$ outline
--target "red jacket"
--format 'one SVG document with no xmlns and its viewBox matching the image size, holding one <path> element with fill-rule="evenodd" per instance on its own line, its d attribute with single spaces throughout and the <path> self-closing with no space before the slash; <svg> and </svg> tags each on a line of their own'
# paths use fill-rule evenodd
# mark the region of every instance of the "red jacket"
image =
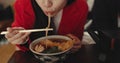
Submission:
<svg viewBox="0 0 120 63">
<path fill-rule="evenodd" d="M 84 26 L 85 24 L 88 11 L 88 7 L 86 1 L 87 0 L 76 0 L 76 1 L 68 6 L 66 6 L 63 10 L 62 18 L 59 26 L 58 33 L 58 34 L 62 35 L 69 34 L 69 33 L 73 34 L 78 37 L 82 40 L 83 33 L 84 29 Z M 15 14 L 14 18 L 15 17 L 14 21 L 12 25 L 14 27 L 24 27 L 26 29 L 32 29 L 35 21 L 35 15 L 33 10 L 32 5 L 30 0 L 16 0 L 15 5 L 14 3 Z M 21 47 L 18 45 L 21 49 L 25 50 L 27 48 Z"/>
</svg>

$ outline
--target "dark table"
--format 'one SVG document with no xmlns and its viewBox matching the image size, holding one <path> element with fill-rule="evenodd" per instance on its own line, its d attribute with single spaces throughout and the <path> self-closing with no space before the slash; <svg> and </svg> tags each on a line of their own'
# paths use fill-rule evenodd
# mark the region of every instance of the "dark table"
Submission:
<svg viewBox="0 0 120 63">
<path fill-rule="evenodd" d="M 82 47 L 78 52 L 69 54 L 64 62 L 65 63 L 120 63 L 120 54 L 117 52 L 112 51 L 110 52 L 104 53 L 100 50 L 98 49 L 100 48 L 96 48 L 98 47 L 94 44 L 95 45 L 83 45 Z M 30 51 L 26 52 L 19 51 L 15 51 L 11 58 L 9 59 L 8 63 L 40 63 L 38 59 L 36 59 Z"/>
<path fill-rule="evenodd" d="M 105 63 L 120 63 L 120 29 L 116 29 L 106 30 L 99 30 L 99 29 L 95 31 L 99 32 L 97 34 L 95 33 L 96 34 L 92 33 L 95 34 L 91 36 L 95 39 L 93 40 L 97 39 L 96 42 L 97 49 L 99 49 L 99 53 L 98 56 L 99 60 L 103 61 Z"/>
<path fill-rule="evenodd" d="M 101 39 L 104 40 L 99 43 L 95 44 L 83 45 L 82 47 L 78 52 L 69 54 L 65 61 L 63 62 L 66 63 L 120 63 L 120 45 L 119 47 L 120 43 L 120 30 L 102 30 L 101 33 L 102 34 Z M 15 52 L 9 60 L 8 63 L 40 63 L 39 60 L 36 59 L 30 51 L 26 52 L 16 51 Z M 111 41 L 112 41 L 117 45 L 113 45 L 116 47 L 112 49 L 111 48 Z M 107 46 L 110 45 L 109 47 Z M 102 46 L 99 46 L 100 45 Z"/>
<path fill-rule="evenodd" d="M 78 52 L 69 54 L 66 59 L 64 63 L 98 63 L 98 57 L 97 59 L 98 55 L 97 57 L 98 53 L 97 55 L 98 52 L 96 48 L 95 49 L 95 45 L 84 45 Z M 39 60 L 36 59 L 31 52 L 26 52 L 16 51 L 12 56 L 8 62 L 9 63 L 39 63 Z"/>
<path fill-rule="evenodd" d="M 114 63 L 120 63 L 120 29 L 118 28 L 119 29 L 109 30 L 101 30 L 102 35 L 103 39 L 102 37 L 103 41 L 102 43 L 104 44 L 106 41 L 106 44 L 104 45 L 101 46 L 107 46 L 106 49 L 104 47 L 104 50 L 108 50 L 105 52 L 106 54 L 109 58 L 108 59 L 112 61 Z M 112 59 L 109 59 L 110 58 Z"/>
</svg>

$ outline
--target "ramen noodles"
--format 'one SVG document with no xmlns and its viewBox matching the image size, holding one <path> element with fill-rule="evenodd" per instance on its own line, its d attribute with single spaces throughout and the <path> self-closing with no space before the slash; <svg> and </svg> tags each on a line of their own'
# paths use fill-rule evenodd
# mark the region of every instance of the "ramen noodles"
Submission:
<svg viewBox="0 0 120 63">
<path fill-rule="evenodd" d="M 58 39 L 43 39 L 45 40 L 41 40 L 38 44 L 35 45 L 34 49 L 36 52 L 45 53 L 55 53 L 64 51 L 70 48 L 71 46 L 72 48 L 73 42 L 72 40 Z"/>
</svg>

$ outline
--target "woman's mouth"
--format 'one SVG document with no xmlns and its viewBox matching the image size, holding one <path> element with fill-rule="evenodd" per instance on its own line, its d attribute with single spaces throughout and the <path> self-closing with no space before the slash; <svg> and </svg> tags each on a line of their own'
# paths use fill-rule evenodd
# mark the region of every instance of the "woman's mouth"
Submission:
<svg viewBox="0 0 120 63">
<path fill-rule="evenodd" d="M 46 11 L 45 14 L 48 15 L 53 15 L 55 13 L 51 11 Z"/>
</svg>

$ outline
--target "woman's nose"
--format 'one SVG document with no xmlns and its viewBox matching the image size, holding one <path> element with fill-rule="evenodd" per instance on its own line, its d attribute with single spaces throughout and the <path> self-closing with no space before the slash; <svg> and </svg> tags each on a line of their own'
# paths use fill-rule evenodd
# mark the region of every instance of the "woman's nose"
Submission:
<svg viewBox="0 0 120 63">
<path fill-rule="evenodd" d="M 51 0 L 45 0 L 44 6 L 47 7 L 51 7 L 52 5 L 52 4 Z"/>
</svg>

